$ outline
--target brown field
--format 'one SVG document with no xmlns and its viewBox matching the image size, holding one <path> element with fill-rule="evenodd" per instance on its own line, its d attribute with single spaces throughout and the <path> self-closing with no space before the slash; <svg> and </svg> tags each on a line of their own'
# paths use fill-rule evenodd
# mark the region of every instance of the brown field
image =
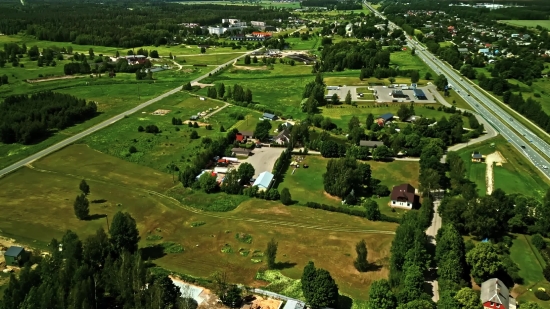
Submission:
<svg viewBox="0 0 550 309">
<path fill-rule="evenodd" d="M 90 149 L 84 145 L 73 145 L 34 163 L 32 168 L 23 168 L 1 179 L 0 203 L 2 207 L 1 234 L 12 237 L 18 241 L 42 248 L 54 237 L 59 238 L 66 229 L 77 231 L 82 238 L 92 233 L 98 228 L 107 226 L 107 220 L 101 214 L 110 218 L 118 211 L 129 211 L 136 220 L 142 237 L 141 246 L 170 241 L 181 244 L 185 249 L 184 253 L 168 254 L 159 253 L 153 260 L 159 265 L 172 270 L 196 276 L 207 277 L 216 270 L 224 269 L 228 271 L 232 281 L 249 285 L 260 285 L 265 283 L 255 281 L 254 276 L 258 269 L 265 266 L 264 262 L 255 264 L 251 260 L 254 250 L 264 251 L 267 241 L 273 237 L 279 242 L 278 261 L 283 263 L 282 273 L 293 278 L 299 278 L 306 262 L 313 259 L 317 266 L 328 269 L 339 285 L 342 292 L 356 299 L 365 299 L 370 282 L 387 276 L 389 249 L 396 225 L 365 220 L 360 218 L 301 207 L 287 207 L 277 203 L 252 199 L 243 203 L 234 211 L 223 213 L 207 213 L 188 207 L 165 195 L 174 186 L 170 175 L 112 157 Z M 78 192 L 78 184 L 83 177 L 91 187 L 90 201 L 100 199 L 100 203 L 91 203 L 90 213 L 98 218 L 88 221 L 80 221 L 75 218 L 72 207 L 73 201 Z M 361 238 L 366 240 L 369 253 L 369 261 L 378 267 L 367 273 L 360 274 L 352 267 L 355 254 L 354 246 Z M 246 233 L 252 236 L 251 244 L 238 241 L 235 237 L 235 233 Z M 149 233 L 164 237 L 159 241 L 146 241 Z M 231 246 L 233 253 L 222 253 L 221 248 L 227 244 Z M 238 253 L 241 248 L 251 252 L 246 257 Z M 203 226 L 191 227 L 195 222 L 204 222 Z"/>
</svg>

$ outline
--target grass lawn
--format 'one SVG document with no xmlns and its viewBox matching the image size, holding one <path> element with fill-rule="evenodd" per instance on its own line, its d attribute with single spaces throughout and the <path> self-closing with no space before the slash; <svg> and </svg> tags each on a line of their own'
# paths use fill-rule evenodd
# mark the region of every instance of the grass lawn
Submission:
<svg viewBox="0 0 550 309">
<path fill-rule="evenodd" d="M 108 119 L 133 107 L 181 85 L 184 81 L 189 80 L 201 74 L 201 70 L 190 73 L 171 71 L 166 71 L 155 74 L 156 82 L 145 81 L 137 82 L 133 74 L 118 74 L 116 78 L 110 79 L 105 77 L 92 79 L 88 78 L 47 82 L 29 85 L 33 91 L 44 90 L 53 90 L 89 100 L 98 102 L 99 115 L 83 123 L 65 129 L 55 134 L 51 137 L 41 142 L 32 145 L 10 144 L 0 144 L 0 168 L 5 167 L 79 132 Z M 14 89 L 14 93 L 25 93 L 22 88 Z"/>
<path fill-rule="evenodd" d="M 458 108 L 461 108 L 469 110 L 474 110 L 459 94 L 454 91 L 449 91 L 449 96 L 445 98 L 448 103 L 452 104 Z M 443 91 L 439 91 L 439 93 L 443 96 L 444 96 L 444 92 Z"/>
<path fill-rule="evenodd" d="M 262 113 L 253 111 L 249 111 L 251 112 L 247 115 L 246 115 L 244 120 L 240 120 L 234 124 L 231 128 L 236 128 L 240 131 L 254 131 L 258 122 L 260 122 L 259 118 L 262 116 Z"/>
<path fill-rule="evenodd" d="M 400 51 L 390 53 L 390 65 L 398 66 L 400 70 L 417 70 L 419 73 L 421 79 L 423 79 L 426 73 L 430 72 L 435 79 L 435 75 L 434 73 L 419 57 L 412 55 L 410 49 L 405 51 Z M 410 78 L 408 82 L 410 83 Z"/>
<path fill-rule="evenodd" d="M 514 26 L 521 27 L 536 28 L 536 26 L 540 26 L 547 29 L 550 29 L 550 20 L 500 20 L 499 22 Z"/>
<path fill-rule="evenodd" d="M 184 56 L 176 58 L 177 62 L 183 65 L 205 64 L 208 65 L 219 65 L 227 62 L 247 52 L 245 51 L 233 51 L 232 53 L 216 54 L 209 54 L 188 56 Z"/>
<path fill-rule="evenodd" d="M 317 36 L 313 36 L 308 40 L 303 40 L 299 38 L 290 37 L 284 40 L 287 42 L 292 50 L 314 50 L 318 47 L 321 42 L 321 38 Z"/>
<path fill-rule="evenodd" d="M 376 117 L 385 113 L 393 113 L 395 116 L 401 104 L 397 103 L 379 104 L 372 102 L 365 103 L 358 101 L 357 107 L 353 107 L 348 105 L 342 105 L 330 108 L 321 108 L 322 114 L 327 117 L 330 117 L 335 124 L 339 127 L 341 127 L 347 130 L 347 126 L 350 119 L 354 116 L 358 116 L 361 122 L 365 121 L 368 114 L 371 113 Z M 415 103 L 415 114 L 422 117 L 439 119 L 444 116 L 448 118 L 452 115 L 441 111 L 437 111 L 437 108 L 442 105 L 436 104 L 425 104 Z M 462 117 L 464 122 L 465 127 L 469 127 L 469 123 L 466 117 Z M 435 110 L 430 109 L 425 107 L 435 107 Z"/>
<path fill-rule="evenodd" d="M 314 202 L 336 206 L 341 206 L 341 199 L 331 196 L 324 191 L 323 184 L 323 175 L 326 171 L 326 166 L 329 159 L 316 155 L 307 155 L 303 163 L 309 166 L 307 169 L 299 168 L 293 173 L 294 168 L 289 168 L 282 181 L 278 186 L 279 190 L 283 188 L 288 188 L 291 193 L 292 199 L 303 205 L 309 202 Z M 372 171 L 372 176 L 378 179 L 391 190 L 393 186 L 405 183 L 409 183 L 418 188 L 419 162 L 403 161 L 385 162 L 367 161 L 363 163 L 370 164 Z M 403 211 L 392 212 L 388 205 L 389 201 L 389 197 L 376 199 L 380 207 L 381 212 L 389 216 L 398 216 Z"/>
<path fill-rule="evenodd" d="M 469 179 L 475 182 L 478 186 L 480 194 L 484 194 L 486 190 L 484 185 L 485 179 L 485 164 L 476 163 L 472 163 L 470 158 L 473 151 L 478 151 L 484 155 L 499 151 L 507 161 L 501 166 L 494 166 L 494 181 L 495 188 L 500 188 L 509 194 L 518 193 L 529 195 L 540 198 L 544 196 L 550 183 L 544 175 L 543 175 L 500 135 L 483 143 L 464 148 L 459 151 L 460 156 L 464 159 Z M 495 143 L 495 148 L 491 147 L 491 143 Z M 483 190 L 480 188 L 483 184 Z"/>
<path fill-rule="evenodd" d="M 197 97 L 182 92 L 171 96 L 151 105 L 143 110 L 106 128 L 87 137 L 82 141 L 91 147 L 104 153 L 162 171 L 167 171 L 167 166 L 172 162 L 181 167 L 203 148 L 201 137 L 208 137 L 213 138 L 226 135 L 219 130 L 222 125 L 227 129 L 233 125 L 237 120 L 231 117 L 231 113 L 240 113 L 245 116 L 248 110 L 238 107 L 229 107 L 206 119 L 198 119 L 201 123 L 205 121 L 213 126 L 213 130 L 207 130 L 202 126 L 198 128 L 189 128 L 186 124 L 179 126 L 172 125 L 171 121 L 173 117 L 180 118 L 185 121 L 193 115 L 223 106 L 222 102 L 211 100 L 202 101 Z M 144 127 L 152 124 L 157 125 L 162 132 L 158 134 L 150 134 L 136 131 L 140 125 Z M 171 111 L 164 116 L 151 114 L 158 108 Z M 199 135 L 200 139 L 191 139 L 190 134 L 194 129 Z M 128 150 L 132 145 L 138 149 L 136 153 L 130 154 Z"/>
<path fill-rule="evenodd" d="M 275 237 L 279 244 L 278 260 L 288 265 L 281 271 L 286 275 L 296 279 L 300 277 L 303 267 L 311 259 L 320 267 L 327 269 L 335 279 L 341 291 L 357 299 L 366 299 L 366 291 L 371 281 L 388 277 L 388 259 L 392 235 L 349 232 L 371 229 L 390 231 L 395 230 L 395 225 L 382 222 L 373 222 L 360 218 L 301 207 L 287 207 L 274 202 L 252 199 L 243 203 L 234 211 L 223 213 L 198 212 L 163 195 L 173 186 L 171 176 L 150 168 L 136 165 L 92 150 L 83 145 L 73 145 L 34 163 L 35 169 L 25 167 L 1 179 L 0 203 L 3 211 L 3 218 L 0 222 L 2 234 L 36 247 L 44 246 L 54 237 L 59 238 L 66 229 L 77 230 L 82 240 L 100 227 L 106 228 L 107 221 L 103 218 L 87 221 L 76 220 L 71 207 L 81 179 L 85 178 L 91 188 L 90 200 L 106 200 L 91 204 L 91 214 L 106 215 L 110 218 L 118 211 L 128 211 L 136 220 L 141 237 L 140 246 L 144 247 L 154 243 L 145 239 L 150 234 L 157 234 L 163 237 L 160 242 L 174 242 L 182 245 L 185 251 L 178 254 L 164 254 L 153 262 L 168 269 L 196 276 L 207 277 L 217 270 L 226 270 L 233 282 L 258 286 L 266 283 L 254 281 L 254 275 L 265 262 L 255 263 L 251 261 L 254 250 L 263 251 L 270 238 Z M 369 252 L 369 262 L 382 266 L 379 270 L 359 274 L 352 266 L 358 237 L 365 239 Z M 246 233 L 252 236 L 252 244 L 241 243 L 235 239 L 235 233 Z M 221 248 L 227 244 L 232 247 L 232 253 L 222 253 Z M 251 253 L 247 257 L 237 253 L 241 249 Z M 201 227 L 191 227 L 194 222 L 205 222 Z"/>
</svg>

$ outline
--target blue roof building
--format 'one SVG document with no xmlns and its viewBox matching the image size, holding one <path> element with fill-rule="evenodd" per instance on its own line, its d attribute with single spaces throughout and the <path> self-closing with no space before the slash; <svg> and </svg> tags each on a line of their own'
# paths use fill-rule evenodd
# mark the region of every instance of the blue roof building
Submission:
<svg viewBox="0 0 550 309">
<path fill-rule="evenodd" d="M 258 186 L 258 187 L 260 191 L 267 190 L 269 189 L 273 181 L 274 175 L 267 171 L 263 171 L 255 181 L 252 186 Z"/>
<path fill-rule="evenodd" d="M 388 113 L 384 114 L 378 117 L 378 118 L 384 120 L 382 121 L 386 122 L 393 118 L 395 116 L 391 113 Z"/>
<path fill-rule="evenodd" d="M 420 89 L 415 89 L 413 90 L 415 98 L 419 100 L 427 100 L 427 98 L 424 92 Z"/>
<path fill-rule="evenodd" d="M 268 113 L 264 113 L 262 117 L 263 119 L 272 120 L 276 120 L 277 118 L 277 116 L 273 114 Z"/>
</svg>

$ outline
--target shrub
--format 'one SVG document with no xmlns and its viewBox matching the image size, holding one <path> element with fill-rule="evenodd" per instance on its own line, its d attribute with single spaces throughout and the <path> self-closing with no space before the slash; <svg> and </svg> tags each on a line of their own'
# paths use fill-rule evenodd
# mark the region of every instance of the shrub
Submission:
<svg viewBox="0 0 550 309">
<path fill-rule="evenodd" d="M 190 138 L 193 139 L 198 139 L 199 137 L 198 133 L 194 130 L 193 130 L 190 135 Z"/>
<path fill-rule="evenodd" d="M 146 238 L 146 240 L 150 241 L 154 241 L 162 239 L 163 237 L 159 235 L 148 235 Z"/>
<path fill-rule="evenodd" d="M 546 248 L 546 243 L 542 236 L 540 234 L 536 234 L 532 236 L 531 241 L 532 243 L 537 249 L 542 250 Z"/>
<path fill-rule="evenodd" d="M 145 132 L 147 133 L 151 133 L 155 134 L 160 132 L 159 128 L 155 125 L 148 125 L 147 127 L 146 125 Z"/>
<path fill-rule="evenodd" d="M 534 293 L 536 297 L 540 300 L 546 301 L 550 300 L 550 296 L 544 291 L 540 290 L 536 290 Z"/>
<path fill-rule="evenodd" d="M 253 243 L 252 242 L 252 236 L 250 234 L 242 233 L 236 233 L 235 238 L 241 242 L 249 244 Z"/>
<path fill-rule="evenodd" d="M 290 205 L 292 204 L 292 200 L 291 195 L 288 189 L 289 188 L 283 188 L 280 194 L 280 197 L 282 204 L 286 205 Z"/>
<path fill-rule="evenodd" d="M 541 94 L 539 93 L 534 93 L 534 97 L 539 98 L 541 97 Z"/>
<path fill-rule="evenodd" d="M 129 148 L 129 152 L 132 154 L 137 152 L 137 150 L 135 146 L 130 146 Z"/>
<path fill-rule="evenodd" d="M 193 222 L 191 223 L 191 227 L 198 227 L 203 225 L 207 223 L 203 221 L 199 221 L 197 222 Z"/>
<path fill-rule="evenodd" d="M 179 244 L 172 242 L 167 242 L 162 244 L 163 248 L 164 248 L 164 252 L 169 253 L 182 253 L 184 250 L 184 248 Z"/>
<path fill-rule="evenodd" d="M 550 264 L 546 264 L 548 265 L 545 267 L 543 271 L 543 275 L 547 281 L 550 281 Z"/>
</svg>

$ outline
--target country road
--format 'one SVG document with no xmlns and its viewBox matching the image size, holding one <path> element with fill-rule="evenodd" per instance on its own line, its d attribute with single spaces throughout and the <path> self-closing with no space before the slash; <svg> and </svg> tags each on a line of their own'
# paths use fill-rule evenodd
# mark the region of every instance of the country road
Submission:
<svg viewBox="0 0 550 309">
<path fill-rule="evenodd" d="M 96 125 L 70 137 L 62 141 L 36 153 L 5 168 L 0 171 L 0 178 L 14 171 L 23 166 L 63 148 L 80 139 L 106 127 L 122 119 L 126 116 L 134 113 L 152 104 L 178 92 L 181 90 L 181 86 L 162 94 L 157 97 L 147 101 L 127 111 L 115 116 Z M 224 67 L 231 64 L 235 59 L 229 61 L 216 67 L 216 68 L 192 81 L 191 84 L 195 83 L 207 77 L 211 74 Z M 245 54 L 240 55 L 237 59 L 243 57 L 247 54 L 253 53 L 256 49 Z"/>
</svg>

